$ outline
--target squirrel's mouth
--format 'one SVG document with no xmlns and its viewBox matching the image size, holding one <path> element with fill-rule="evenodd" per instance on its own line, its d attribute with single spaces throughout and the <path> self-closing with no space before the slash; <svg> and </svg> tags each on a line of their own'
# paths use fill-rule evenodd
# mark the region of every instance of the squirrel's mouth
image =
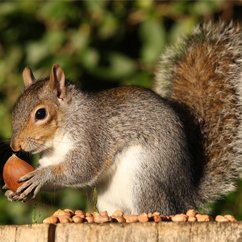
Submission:
<svg viewBox="0 0 242 242">
<path fill-rule="evenodd" d="M 40 144 L 36 142 L 30 142 L 32 143 L 27 146 L 29 147 L 25 147 L 24 151 L 28 152 L 32 154 L 38 154 L 43 152 L 47 150 L 49 150 L 47 149 L 49 148 L 44 145 Z"/>
<path fill-rule="evenodd" d="M 38 149 L 33 149 L 35 150 L 31 150 L 30 153 L 35 154 L 37 154 L 42 152 L 44 152 Z"/>
<path fill-rule="evenodd" d="M 30 153 L 35 154 L 39 154 L 48 152 L 48 151 L 51 149 L 41 145 L 40 147 L 37 147 L 33 149 L 32 148 L 30 152 L 29 150 Z"/>
</svg>

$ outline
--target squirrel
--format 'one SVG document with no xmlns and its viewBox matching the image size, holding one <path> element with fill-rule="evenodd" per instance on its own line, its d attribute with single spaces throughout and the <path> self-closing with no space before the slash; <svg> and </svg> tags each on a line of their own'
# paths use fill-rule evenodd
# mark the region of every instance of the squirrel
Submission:
<svg viewBox="0 0 242 242">
<path fill-rule="evenodd" d="M 9 190 L 5 193 L 8 199 L 24 201 L 37 195 L 40 190 L 70 187 L 80 188 L 85 187 L 97 187 L 97 210 L 106 210 L 111 213 L 119 208 L 126 213 L 137 213 L 157 211 L 166 215 L 179 213 L 191 208 L 197 209 L 231 191 L 235 188 L 235 182 L 242 170 L 242 157 L 241 153 L 242 131 L 241 120 L 242 106 L 242 34 L 241 27 L 232 23 L 206 23 L 198 26 L 189 36 L 183 37 L 177 45 L 167 49 L 157 64 L 153 90 L 137 87 L 119 87 L 94 93 L 83 92 L 65 78 L 65 73 L 58 64 L 53 65 L 49 77 L 37 80 L 34 76 L 30 68 L 26 67 L 23 72 L 25 89 L 17 100 L 12 113 L 12 124 L 13 132 L 10 145 L 14 153 L 22 150 L 32 153 L 40 153 L 39 167 L 18 180 L 23 183 L 15 193 Z"/>
</svg>

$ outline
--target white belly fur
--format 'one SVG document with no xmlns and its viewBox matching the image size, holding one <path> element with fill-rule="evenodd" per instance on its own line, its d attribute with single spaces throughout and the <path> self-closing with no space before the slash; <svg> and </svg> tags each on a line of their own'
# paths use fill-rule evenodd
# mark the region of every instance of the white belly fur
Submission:
<svg viewBox="0 0 242 242">
<path fill-rule="evenodd" d="M 64 134 L 64 135 L 57 133 L 54 138 L 51 142 L 52 142 L 52 150 L 50 151 L 45 152 L 42 157 L 39 161 L 40 166 L 44 167 L 47 166 L 52 165 L 56 165 L 64 161 L 65 159 L 66 154 L 73 148 L 73 142 L 72 142 L 70 137 L 69 134 Z"/>
<path fill-rule="evenodd" d="M 107 210 L 108 214 L 112 214 L 115 210 L 119 209 L 127 213 L 136 213 L 136 208 L 133 197 L 133 187 L 134 183 L 135 175 L 140 168 L 140 163 L 144 158 L 145 153 L 143 148 L 139 145 L 135 145 L 128 148 L 124 150 L 119 154 L 117 156 L 114 163 L 104 176 L 106 178 L 97 187 L 97 207 L 99 211 L 103 211 Z"/>
</svg>

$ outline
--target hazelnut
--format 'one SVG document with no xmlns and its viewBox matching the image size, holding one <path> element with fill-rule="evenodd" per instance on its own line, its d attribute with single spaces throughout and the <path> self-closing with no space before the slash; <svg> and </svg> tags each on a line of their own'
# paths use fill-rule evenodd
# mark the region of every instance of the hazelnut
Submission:
<svg viewBox="0 0 242 242">
<path fill-rule="evenodd" d="M 34 168 L 29 164 L 23 160 L 19 158 L 15 155 L 13 154 L 7 161 L 4 166 L 3 169 L 3 179 L 7 187 L 14 192 L 15 192 L 22 183 L 23 182 L 18 182 L 21 177 L 34 170 Z"/>
</svg>

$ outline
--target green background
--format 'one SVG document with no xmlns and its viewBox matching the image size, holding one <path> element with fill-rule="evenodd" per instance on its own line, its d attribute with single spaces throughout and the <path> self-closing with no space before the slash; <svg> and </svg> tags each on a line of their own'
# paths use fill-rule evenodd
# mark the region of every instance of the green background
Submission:
<svg viewBox="0 0 242 242">
<path fill-rule="evenodd" d="M 159 56 L 167 45 L 175 43 L 179 37 L 190 32 L 197 23 L 210 19 L 215 20 L 222 19 L 228 21 L 232 19 L 240 20 L 242 5 L 240 1 L 160 1 L 144 0 L 122 1 L 95 1 L 91 0 L 85 1 L 1 1 L 0 7 L 0 140 L 1 169 L 11 153 L 8 140 L 11 136 L 11 109 L 17 97 L 23 88 L 22 77 L 22 70 L 27 65 L 33 69 L 37 78 L 47 76 L 53 63 L 59 63 L 65 71 L 67 77 L 80 85 L 84 90 L 98 90 L 123 85 L 138 85 L 151 88 L 155 64 Z M 43 218 L 49 215 L 57 208 L 92 209 L 91 202 L 87 201 L 86 192 L 67 189 L 65 191 L 39 195 L 37 200 L 26 204 L 19 202 L 8 202 L 4 196 L 4 190 L 0 194 L 0 224 L 17 224 L 41 222 Z M 242 183 L 238 182 L 238 190 L 212 205 L 211 215 L 229 213 L 235 215 L 238 219 L 242 219 Z M 26 154 L 22 154 L 24 159 L 34 162 L 37 158 L 33 158 Z"/>
</svg>

